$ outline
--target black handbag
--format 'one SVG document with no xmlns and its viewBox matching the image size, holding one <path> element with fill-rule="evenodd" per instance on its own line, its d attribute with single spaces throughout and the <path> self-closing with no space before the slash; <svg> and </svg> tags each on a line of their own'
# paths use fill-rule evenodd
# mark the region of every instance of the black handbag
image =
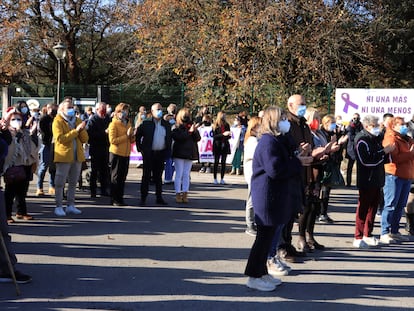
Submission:
<svg viewBox="0 0 414 311">
<path fill-rule="evenodd" d="M 345 186 L 345 182 L 343 177 L 341 173 L 339 165 L 338 165 L 332 161 L 329 161 L 324 165 L 323 170 L 323 176 L 321 182 L 321 184 L 327 187 L 334 188 L 341 187 Z"/>
<path fill-rule="evenodd" d="M 24 166 L 20 165 L 21 166 L 12 166 L 8 168 L 5 172 L 3 176 L 6 184 L 15 184 L 24 182 L 27 178 L 26 171 Z"/>
</svg>

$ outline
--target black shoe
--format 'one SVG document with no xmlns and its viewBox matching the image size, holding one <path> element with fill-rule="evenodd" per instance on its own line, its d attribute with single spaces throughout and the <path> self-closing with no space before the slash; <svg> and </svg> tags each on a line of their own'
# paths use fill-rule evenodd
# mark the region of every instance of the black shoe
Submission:
<svg viewBox="0 0 414 311">
<path fill-rule="evenodd" d="M 306 252 L 301 251 L 297 251 L 295 247 L 293 245 L 289 245 L 286 250 L 288 255 L 295 257 L 306 257 Z"/>
<path fill-rule="evenodd" d="M 277 252 L 278 255 L 281 260 L 292 263 L 297 263 L 298 261 L 296 257 L 289 254 L 288 253 L 285 249 L 279 249 Z"/>
<path fill-rule="evenodd" d="M 157 198 L 156 203 L 159 205 L 168 205 L 166 201 L 165 202 L 163 198 Z"/>
<path fill-rule="evenodd" d="M 16 282 L 19 284 L 24 284 L 28 283 L 32 281 L 32 277 L 28 275 L 22 273 L 16 270 L 14 273 L 16 278 Z M 13 281 L 13 280 L 12 276 L 8 273 L 2 273 L 4 274 L 0 274 L 0 283 L 12 283 Z"/>
<path fill-rule="evenodd" d="M 315 240 L 310 240 L 307 242 L 309 249 L 313 250 L 317 249 L 315 250 L 321 250 L 325 249 L 325 246 L 321 244 L 320 244 Z"/>
</svg>

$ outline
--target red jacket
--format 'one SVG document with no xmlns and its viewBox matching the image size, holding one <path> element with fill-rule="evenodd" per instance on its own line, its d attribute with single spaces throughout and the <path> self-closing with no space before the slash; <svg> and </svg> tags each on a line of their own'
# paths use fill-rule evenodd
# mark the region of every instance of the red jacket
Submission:
<svg viewBox="0 0 414 311">
<path fill-rule="evenodd" d="M 410 152 L 410 148 L 414 143 L 412 139 L 407 136 L 403 136 L 397 132 L 387 127 L 384 138 L 383 143 L 384 147 L 390 144 L 395 143 L 396 148 L 392 152 L 387 155 L 388 159 L 388 163 L 385 164 L 385 173 L 393 175 L 405 179 L 414 179 L 414 154 Z"/>
</svg>

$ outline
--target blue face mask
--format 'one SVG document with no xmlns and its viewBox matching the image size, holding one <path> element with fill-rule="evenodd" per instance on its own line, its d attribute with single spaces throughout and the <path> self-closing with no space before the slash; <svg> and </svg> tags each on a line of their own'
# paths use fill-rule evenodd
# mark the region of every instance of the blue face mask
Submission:
<svg viewBox="0 0 414 311">
<path fill-rule="evenodd" d="M 122 111 L 121 114 L 122 114 L 122 118 L 124 118 L 124 120 L 127 116 L 127 112 L 126 111 Z"/>
<path fill-rule="evenodd" d="M 304 116 L 306 112 L 306 106 L 304 105 L 300 105 L 298 108 L 297 112 L 297 116 L 300 117 L 304 117 Z"/>
<path fill-rule="evenodd" d="M 22 107 L 21 110 L 22 115 L 23 114 L 27 114 L 28 112 L 28 108 L 26 107 Z"/>
<path fill-rule="evenodd" d="M 67 111 L 66 115 L 69 117 L 71 117 L 75 116 L 75 110 L 73 108 L 69 108 Z"/>
<path fill-rule="evenodd" d="M 331 132 L 335 130 L 336 128 L 336 123 L 331 123 L 329 127 L 329 131 L 331 131 Z"/>
<path fill-rule="evenodd" d="M 170 119 L 169 121 L 170 125 L 173 125 L 177 122 L 173 119 Z"/>
<path fill-rule="evenodd" d="M 162 110 L 160 109 L 158 110 L 157 111 L 156 116 L 157 118 L 161 118 L 163 114 Z"/>
<path fill-rule="evenodd" d="M 405 125 L 401 125 L 399 132 L 401 135 L 407 135 L 408 131 L 408 127 Z"/>
</svg>

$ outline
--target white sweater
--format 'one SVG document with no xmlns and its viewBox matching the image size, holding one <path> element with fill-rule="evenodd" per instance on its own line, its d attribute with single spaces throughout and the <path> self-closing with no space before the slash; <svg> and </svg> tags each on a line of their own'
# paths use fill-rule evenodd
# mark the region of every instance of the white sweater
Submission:
<svg viewBox="0 0 414 311">
<path fill-rule="evenodd" d="M 258 139 L 254 136 L 250 136 L 244 144 L 244 157 L 243 170 L 245 179 L 248 185 L 250 185 L 252 175 L 253 171 L 252 170 L 252 163 L 255 150 L 258 143 Z"/>
</svg>

